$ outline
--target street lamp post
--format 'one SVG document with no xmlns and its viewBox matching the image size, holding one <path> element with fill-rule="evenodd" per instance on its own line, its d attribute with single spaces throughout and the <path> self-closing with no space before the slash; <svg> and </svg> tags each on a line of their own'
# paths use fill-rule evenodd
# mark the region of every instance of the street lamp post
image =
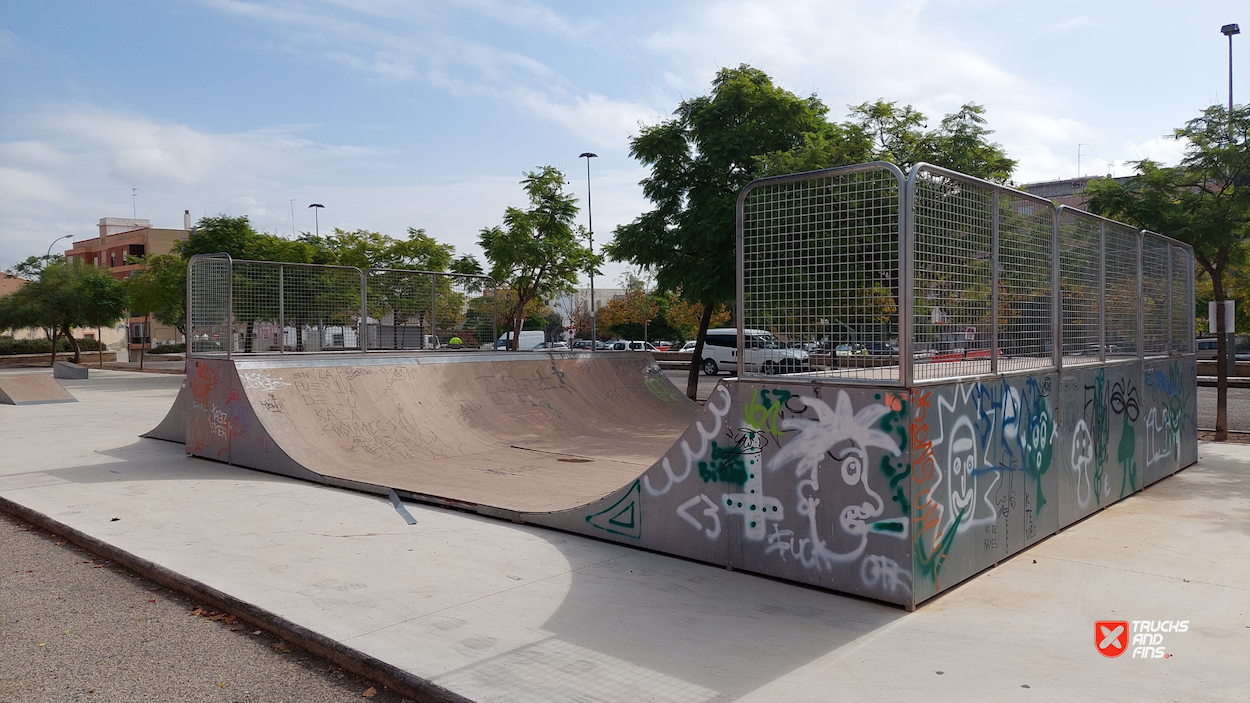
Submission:
<svg viewBox="0 0 1250 703">
<path fill-rule="evenodd" d="M 1228 122 L 1230 143 L 1233 139 L 1233 111 L 1234 107 L 1233 94 L 1233 71 L 1232 40 L 1233 36 L 1240 33 L 1239 26 L 1235 23 L 1221 26 L 1221 33 L 1228 37 L 1229 59 Z M 1226 358 L 1221 360 L 1227 365 L 1229 376 L 1235 375 L 1235 329 L 1224 329 L 1225 314 L 1222 309 L 1217 311 L 1217 330 L 1225 332 L 1220 336 L 1225 339 L 1226 351 Z M 1217 430 L 1221 427 L 1217 423 Z"/>
<path fill-rule="evenodd" d="M 593 220 L 591 196 L 591 181 L 590 158 L 596 158 L 597 154 L 589 152 L 580 153 L 579 158 L 586 158 L 587 170 L 587 205 L 590 252 L 593 258 Z M 597 351 L 597 311 L 595 307 L 594 265 L 592 260 L 589 274 L 590 278 L 590 303 L 592 318 L 592 329 L 591 352 Z"/>
<path fill-rule="evenodd" d="M 1221 33 L 1228 37 L 1229 53 L 1229 90 L 1228 94 L 1229 104 L 1229 119 L 1231 124 L 1233 109 L 1233 70 L 1232 37 L 1240 32 L 1239 25 L 1234 23 L 1225 25 L 1221 27 Z"/>
<path fill-rule="evenodd" d="M 50 244 L 44 258 L 46 260 L 50 257 L 51 249 L 58 241 L 69 238 L 73 236 L 72 234 L 68 234 L 54 239 Z"/>
<path fill-rule="evenodd" d="M 315 218 L 315 228 L 316 236 L 319 237 L 319 210 L 325 207 L 319 203 L 314 203 L 307 206 L 310 208 L 314 208 Z"/>
</svg>

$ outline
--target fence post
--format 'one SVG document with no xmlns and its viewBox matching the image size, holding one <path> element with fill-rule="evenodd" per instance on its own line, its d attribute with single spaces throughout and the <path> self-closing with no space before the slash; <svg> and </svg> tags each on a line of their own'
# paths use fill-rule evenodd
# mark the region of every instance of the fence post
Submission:
<svg viewBox="0 0 1250 703">
<path fill-rule="evenodd" d="M 430 336 L 434 337 L 437 333 L 436 311 L 437 291 L 436 291 L 438 276 L 431 273 L 431 313 Z M 420 348 L 425 350 L 425 340 L 423 339 Z"/>
<path fill-rule="evenodd" d="M 1052 362 L 1057 370 L 1063 367 L 1063 304 L 1061 266 L 1061 210 L 1052 204 L 1051 208 L 1052 222 L 1052 349 Z"/>
<path fill-rule="evenodd" d="M 194 329 L 192 324 L 193 316 L 193 302 L 192 289 L 196 260 L 193 256 L 188 263 L 187 275 L 185 285 L 186 304 L 184 314 L 184 339 L 186 346 L 186 358 L 190 359 L 193 355 L 193 345 Z M 127 319 L 125 341 L 129 350 L 130 325 Z"/>
<path fill-rule="evenodd" d="M 284 266 L 281 264 L 278 265 L 279 278 L 278 285 L 279 309 L 279 351 L 280 355 L 285 353 L 285 328 L 284 305 Z"/>
<path fill-rule="evenodd" d="M 367 313 L 368 309 L 367 298 L 367 278 L 369 273 L 373 269 L 363 270 L 358 269 L 360 276 L 360 285 L 361 299 L 360 320 L 358 328 L 358 345 L 362 353 L 368 351 L 367 341 L 368 335 L 368 317 Z"/>
<path fill-rule="evenodd" d="M 1137 354 L 1139 361 L 1144 361 L 1144 350 L 1145 345 L 1144 296 L 1143 276 L 1144 266 L 1144 248 L 1145 240 L 1144 229 L 1137 232 L 1136 238 L 1137 248 L 1136 294 L 1137 298 L 1137 323 L 1138 347 Z"/>
<path fill-rule="evenodd" d="M 915 184 L 918 173 L 918 166 L 913 166 L 904 182 L 900 182 L 899 205 L 899 303 L 898 307 L 899 321 L 899 384 L 906 388 L 910 386 L 914 380 L 914 263 L 915 219 L 914 215 L 915 197 Z"/>
<path fill-rule="evenodd" d="M 492 327 L 492 337 L 490 341 L 492 351 L 495 351 L 498 334 L 498 284 L 492 277 L 491 279 L 493 304 Z M 596 342 L 592 339 L 592 350 Z"/>
<path fill-rule="evenodd" d="M 233 355 L 235 326 L 234 323 L 233 292 L 233 261 L 231 257 L 227 257 L 227 313 L 226 320 L 227 324 L 226 345 L 227 359 L 231 359 Z"/>
<path fill-rule="evenodd" d="M 1000 233 L 1000 190 L 996 187 L 993 191 L 991 215 L 991 287 L 990 372 L 995 374 L 998 370 L 999 320 L 999 267 L 1000 253 L 999 249 Z"/>
<path fill-rule="evenodd" d="M 1106 259 L 1107 255 L 1105 222 L 1099 221 L 1099 247 L 1100 251 L 1099 264 L 1099 292 L 1098 296 L 1099 314 L 1099 358 L 1101 363 L 1105 363 L 1106 359 Z"/>
</svg>

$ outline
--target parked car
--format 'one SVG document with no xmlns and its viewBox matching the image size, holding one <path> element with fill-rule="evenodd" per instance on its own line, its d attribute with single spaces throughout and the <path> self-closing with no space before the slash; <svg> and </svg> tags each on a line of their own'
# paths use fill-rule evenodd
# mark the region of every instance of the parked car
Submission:
<svg viewBox="0 0 1250 703">
<path fill-rule="evenodd" d="M 681 348 L 676 351 L 687 353 L 693 352 L 696 346 L 697 340 L 689 340 L 684 343 Z"/>
<path fill-rule="evenodd" d="M 608 344 L 611 351 L 640 351 L 653 352 L 658 351 L 653 345 L 648 342 L 636 340 L 617 340 Z"/>
<path fill-rule="evenodd" d="M 843 343 L 834 348 L 834 356 L 844 356 L 865 355 L 869 353 L 864 344 L 858 343 Z"/>
<path fill-rule="evenodd" d="M 1217 358 L 1218 352 L 1218 338 L 1200 338 L 1195 340 L 1196 344 L 1196 359 L 1201 360 L 1213 360 Z"/>
<path fill-rule="evenodd" d="M 803 350 L 783 348 L 782 343 L 773 335 L 765 330 L 745 329 L 744 334 L 743 371 L 773 374 L 801 373 L 811 371 L 809 353 Z M 737 373 L 737 346 L 738 334 L 736 328 L 717 328 L 708 330 L 702 354 L 703 359 L 701 369 L 705 375 L 716 375 L 722 370 Z"/>
</svg>

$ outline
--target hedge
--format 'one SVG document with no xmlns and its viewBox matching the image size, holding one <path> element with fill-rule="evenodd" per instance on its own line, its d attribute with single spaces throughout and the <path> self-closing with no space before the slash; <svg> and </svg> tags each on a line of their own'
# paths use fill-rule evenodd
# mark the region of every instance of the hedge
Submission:
<svg viewBox="0 0 1250 703">
<path fill-rule="evenodd" d="M 51 353 L 51 341 L 46 339 L 15 339 L 11 337 L 0 337 L 0 355 L 34 354 Z M 78 340 L 80 351 L 98 351 L 102 345 L 96 340 L 91 339 Z M 69 340 L 62 338 L 58 340 L 57 352 L 71 352 L 72 350 Z M 103 345 L 104 350 L 108 349 L 107 345 Z"/>
</svg>

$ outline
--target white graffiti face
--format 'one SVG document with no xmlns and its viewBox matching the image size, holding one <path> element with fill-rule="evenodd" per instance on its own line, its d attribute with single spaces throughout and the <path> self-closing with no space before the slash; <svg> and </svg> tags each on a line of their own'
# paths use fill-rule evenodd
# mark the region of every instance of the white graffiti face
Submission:
<svg viewBox="0 0 1250 703">
<path fill-rule="evenodd" d="M 1094 442 L 1085 420 L 1081 418 L 1078 422 L 1075 429 L 1072 444 L 1071 466 L 1076 480 L 1077 503 L 1083 508 L 1088 506 L 1093 492 L 1091 474 L 1091 470 L 1094 460 Z"/>
<path fill-rule="evenodd" d="M 955 424 L 948 450 L 948 465 L 950 469 L 950 479 L 948 483 L 948 504 L 954 513 L 963 515 L 965 521 L 972 519 L 975 507 L 977 479 L 975 473 L 978 467 L 975 434 L 971 421 L 965 417 L 961 417 Z"/>
</svg>

